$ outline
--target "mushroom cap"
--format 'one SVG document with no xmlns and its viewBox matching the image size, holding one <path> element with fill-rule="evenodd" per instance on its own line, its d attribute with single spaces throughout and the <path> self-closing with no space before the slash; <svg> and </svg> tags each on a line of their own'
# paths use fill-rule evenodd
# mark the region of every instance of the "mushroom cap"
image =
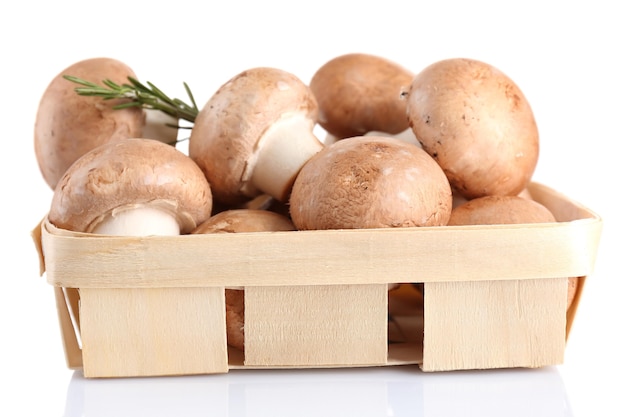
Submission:
<svg viewBox="0 0 626 417">
<path fill-rule="evenodd" d="M 134 72 L 125 64 L 112 58 L 100 57 L 76 62 L 63 70 L 51 81 L 40 100 L 35 122 L 34 135 L 34 148 L 39 167 L 44 179 L 52 189 L 72 163 L 81 156 L 96 147 L 110 141 L 141 136 L 146 116 L 141 108 L 135 107 L 116 110 L 112 108 L 121 103 L 121 100 L 104 100 L 99 97 L 80 96 L 75 92 L 76 84 L 62 77 L 69 74 L 95 83 L 108 79 L 120 84 L 128 82 L 128 76 L 135 77 Z"/>
<path fill-rule="evenodd" d="M 257 150 L 263 145 L 259 141 L 267 130 L 276 122 L 285 117 L 299 113 L 311 120 L 310 129 L 312 131 L 317 119 L 317 103 L 308 86 L 291 73 L 276 68 L 260 67 L 247 70 L 237 75 L 221 86 L 200 111 L 192 127 L 189 143 L 189 155 L 203 171 L 211 184 L 215 200 L 225 204 L 237 204 L 262 193 L 247 184 L 254 165 Z"/>
<path fill-rule="evenodd" d="M 531 107 L 520 89 L 508 76 L 489 64 L 471 59 L 455 58 L 435 62 L 416 75 L 407 94 L 407 112 L 412 130 L 424 149 L 441 165 L 449 179 L 453 189 L 468 199 L 489 195 L 515 195 L 521 192 L 530 182 L 538 160 L 539 146 L 538 130 Z"/>
<path fill-rule="evenodd" d="M 295 227 L 289 218 L 281 214 L 272 211 L 253 209 L 231 209 L 215 214 L 197 227 L 192 234 L 219 233 L 257 232 L 272 231 L 294 231 Z"/>
<path fill-rule="evenodd" d="M 368 132 L 375 131 L 396 134 L 406 130 L 409 126 L 406 114 L 406 101 L 403 94 L 411 84 L 414 74 L 398 64 L 380 56 L 360 53 L 352 53 L 335 57 L 320 67 L 313 76 L 310 82 L 310 87 L 319 103 L 319 124 L 332 135 L 339 138 L 364 135 Z"/>
<path fill-rule="evenodd" d="M 361 136 L 344 139 L 327 146 L 306 163 L 296 178 L 290 200 L 290 210 L 292 221 L 299 230 L 425 226 L 447 225 L 452 205 L 452 194 L 447 178 L 437 163 L 418 146 L 391 137 Z"/>
<path fill-rule="evenodd" d="M 181 233 L 188 233 L 211 216 L 212 198 L 210 185 L 197 165 L 187 156 L 172 146 L 150 139 L 131 138 L 126 140 L 106 143 L 90 151 L 81 157 L 67 170 L 55 189 L 48 217 L 50 222 L 59 228 L 82 232 L 91 232 L 102 219 L 118 211 L 145 205 L 159 208 L 169 212 L 176 217 L 181 227 Z"/>
<path fill-rule="evenodd" d="M 473 199 L 465 202 L 453 208 L 448 225 L 486 225 L 536 223 L 555 222 L 556 220 L 551 211 L 541 204 L 535 201 L 525 197 L 515 196 L 486 196 Z"/>
</svg>

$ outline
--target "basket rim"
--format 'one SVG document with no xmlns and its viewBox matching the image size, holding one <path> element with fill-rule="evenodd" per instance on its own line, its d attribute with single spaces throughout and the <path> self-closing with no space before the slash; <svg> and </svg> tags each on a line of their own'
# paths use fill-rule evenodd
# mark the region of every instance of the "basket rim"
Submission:
<svg viewBox="0 0 626 417">
<path fill-rule="evenodd" d="M 48 283 L 57 287 L 80 288 L 123 288 L 300 285 L 367 284 L 549 278 L 589 275 L 593 269 L 602 226 L 602 219 L 591 210 L 544 185 L 532 183 L 529 189 L 533 197 L 550 207 L 560 221 L 552 223 L 476 226 L 446 226 L 405 228 L 264 232 L 251 233 L 132 237 L 96 235 L 57 229 L 45 218 L 39 223 L 40 241 L 38 247 L 42 265 Z"/>
</svg>

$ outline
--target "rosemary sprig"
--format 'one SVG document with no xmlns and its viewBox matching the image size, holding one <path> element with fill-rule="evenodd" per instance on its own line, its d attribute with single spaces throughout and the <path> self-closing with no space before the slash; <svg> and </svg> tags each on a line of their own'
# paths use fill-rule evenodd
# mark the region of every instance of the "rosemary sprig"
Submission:
<svg viewBox="0 0 626 417">
<path fill-rule="evenodd" d="M 64 75 L 64 78 L 82 86 L 74 89 L 76 93 L 83 96 L 91 96 L 100 97 L 105 100 L 118 99 L 128 99 L 128 101 L 113 107 L 116 109 L 121 109 L 131 107 L 139 107 L 161 111 L 177 119 L 185 120 L 194 123 L 199 111 L 199 110 L 189 86 L 185 83 L 183 83 L 191 104 L 188 104 L 177 98 L 171 98 L 153 84 L 148 81 L 145 85 L 132 77 L 128 77 L 129 83 L 118 84 L 109 79 L 103 80 L 101 85 L 70 75 Z"/>
</svg>

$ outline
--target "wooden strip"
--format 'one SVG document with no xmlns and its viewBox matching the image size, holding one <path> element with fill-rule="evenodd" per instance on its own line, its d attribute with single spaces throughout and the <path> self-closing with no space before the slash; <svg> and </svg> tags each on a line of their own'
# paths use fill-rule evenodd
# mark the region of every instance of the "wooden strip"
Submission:
<svg viewBox="0 0 626 417">
<path fill-rule="evenodd" d="M 45 220 L 42 224 L 41 251 L 48 282 L 54 286 L 89 288 L 130 288 L 211 286 L 364 284 L 398 282 L 428 282 L 549 278 L 567 276 L 587 276 L 592 272 L 602 225 L 600 218 L 594 213 L 543 185 L 533 183 L 529 189 L 534 198 L 548 206 L 562 222 L 551 224 L 443 227 L 387 229 L 215 234 L 167 237 L 136 237 L 98 236 L 57 229 Z"/>
<path fill-rule="evenodd" d="M 46 219 L 47 218 L 43 218 L 31 232 L 31 239 L 32 239 L 38 254 L 39 262 L 39 267 L 40 275 L 43 275 L 45 271 L 45 262 L 43 257 L 42 238 L 42 226 Z"/>
<path fill-rule="evenodd" d="M 424 283 L 424 341 L 422 370 L 427 371 L 523 367 L 537 367 L 562 364 L 566 338 L 566 306 L 567 278 L 508 281 Z"/>
<path fill-rule="evenodd" d="M 79 289 L 75 288 L 64 288 L 65 296 L 69 310 L 69 312 L 71 315 L 79 332 L 80 332 L 80 300 Z"/>
<path fill-rule="evenodd" d="M 72 322 L 70 309 L 67 304 L 73 305 L 66 300 L 64 288 L 55 287 L 54 289 L 57 311 L 63 344 L 66 357 L 66 363 L 68 368 L 73 369 L 78 369 L 82 368 L 83 362 L 81 349 L 78 340 L 78 336 Z"/>
<path fill-rule="evenodd" d="M 84 373 L 86 377 L 110 377 L 222 373 L 228 370 L 226 342 L 224 288 L 176 288 L 158 289 L 81 289 L 81 327 Z"/>
<path fill-rule="evenodd" d="M 45 227 L 42 235 L 48 282 L 55 286 L 89 288 L 126 288 L 216 286 L 362 284 L 400 282 L 423 282 L 524 279 L 588 275 L 592 272 L 601 228 L 601 223 L 593 218 L 565 223 L 479 227 L 473 226 L 363 230 L 343 230 L 194 235 L 190 236 L 133 238 L 129 237 L 76 237 L 51 234 Z"/>
<path fill-rule="evenodd" d="M 245 287 L 245 366 L 335 366 L 384 365 L 387 359 L 387 285 L 350 285 L 282 287 Z"/>
<path fill-rule="evenodd" d="M 598 215 L 578 202 L 573 201 L 569 199 L 564 195 L 542 184 L 535 183 L 531 183 L 528 188 L 532 198 L 536 201 L 545 206 L 554 214 L 557 221 L 562 222 L 569 222 L 581 219 L 589 219 L 594 218 L 599 219 Z"/>
</svg>

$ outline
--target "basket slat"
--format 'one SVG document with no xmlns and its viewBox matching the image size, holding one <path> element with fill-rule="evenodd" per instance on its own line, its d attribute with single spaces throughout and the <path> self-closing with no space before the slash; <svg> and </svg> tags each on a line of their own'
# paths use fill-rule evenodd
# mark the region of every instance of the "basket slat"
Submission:
<svg viewBox="0 0 626 417">
<path fill-rule="evenodd" d="M 78 339 L 78 332 L 72 321 L 72 317 L 77 310 L 71 311 L 78 306 L 78 299 L 73 295 L 77 295 L 76 289 L 70 289 L 70 293 L 66 292 L 63 288 L 55 287 L 54 289 L 57 312 L 65 354 L 67 367 L 71 369 L 80 369 L 83 365 L 83 360 L 81 348 Z"/>
<path fill-rule="evenodd" d="M 81 330 L 83 358 L 83 370 L 86 377 L 104 377 L 172 375 L 223 373 L 228 371 L 228 363 L 226 343 L 224 288 L 177 288 L 157 289 L 81 289 Z"/>
<path fill-rule="evenodd" d="M 369 285 L 294 286 L 274 287 L 245 287 L 245 309 L 246 313 L 245 330 L 245 366 L 341 366 L 384 365 L 387 360 L 387 284 Z"/>
<path fill-rule="evenodd" d="M 566 314 L 567 278 L 555 279 L 433 283 L 424 283 L 424 344 L 422 370 L 427 371 L 438 371 L 468 369 L 526 367 L 532 368 L 562 363 L 566 337 Z"/>
</svg>

